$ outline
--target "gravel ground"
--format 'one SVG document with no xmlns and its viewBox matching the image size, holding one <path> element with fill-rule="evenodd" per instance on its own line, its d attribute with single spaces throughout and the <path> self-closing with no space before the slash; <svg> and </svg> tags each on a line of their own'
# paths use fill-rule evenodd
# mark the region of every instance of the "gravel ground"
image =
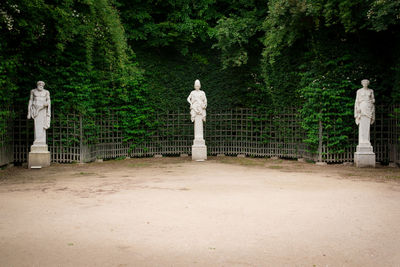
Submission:
<svg viewBox="0 0 400 267">
<path fill-rule="evenodd" d="M 262 159 L 219 157 L 203 162 L 192 162 L 187 158 L 132 159 L 85 164 L 53 165 L 47 169 L 33 170 L 17 167 L 0 171 L 0 266 L 400 266 L 400 172 L 398 168 L 357 169 L 352 166 L 335 165 L 321 166 L 294 161 Z"/>
</svg>

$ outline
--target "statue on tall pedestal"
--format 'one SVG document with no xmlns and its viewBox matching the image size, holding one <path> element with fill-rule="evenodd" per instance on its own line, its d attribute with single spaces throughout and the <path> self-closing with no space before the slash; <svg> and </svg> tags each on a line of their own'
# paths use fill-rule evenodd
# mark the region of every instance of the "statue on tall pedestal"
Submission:
<svg viewBox="0 0 400 267">
<path fill-rule="evenodd" d="M 50 95 L 49 91 L 44 89 L 45 82 L 38 80 L 36 89 L 31 90 L 30 98 L 28 106 L 28 112 L 27 119 L 34 119 L 34 141 L 29 154 L 29 163 L 28 161 L 29 168 L 34 167 L 45 167 L 50 165 L 50 152 L 48 151 L 48 147 L 46 143 L 46 131 L 50 126 L 51 108 Z"/>
<path fill-rule="evenodd" d="M 375 109 L 374 105 L 375 101 L 374 94 L 373 90 L 368 88 L 369 80 L 362 80 L 361 83 L 363 87 L 357 91 L 356 99 L 354 109 L 354 115 L 356 124 L 359 126 L 359 138 L 357 148 L 354 159 L 355 163 L 357 167 L 375 167 L 375 155 L 373 152 L 373 148 L 370 142 L 370 125 L 374 123 L 375 119 Z"/>
<path fill-rule="evenodd" d="M 207 159 L 207 149 L 203 135 L 203 124 L 206 120 L 206 115 L 207 99 L 204 91 L 200 90 L 201 86 L 200 81 L 196 80 L 194 84 L 195 90 L 192 91 L 186 100 L 189 102 L 191 111 L 190 110 L 191 117 L 191 121 L 194 122 L 194 140 L 192 148 L 192 160 L 203 161 Z"/>
</svg>

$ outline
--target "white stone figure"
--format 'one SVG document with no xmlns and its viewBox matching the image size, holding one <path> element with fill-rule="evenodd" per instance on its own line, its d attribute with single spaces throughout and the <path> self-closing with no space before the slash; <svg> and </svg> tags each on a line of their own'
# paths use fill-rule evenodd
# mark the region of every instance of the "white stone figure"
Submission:
<svg viewBox="0 0 400 267">
<path fill-rule="evenodd" d="M 356 124 L 359 125 L 359 144 L 366 144 L 370 145 L 370 125 L 374 123 L 375 119 L 375 111 L 374 102 L 375 104 L 374 94 L 373 90 L 368 88 L 369 80 L 362 80 L 361 85 L 362 83 L 363 87 L 357 91 L 356 99 L 354 109 L 354 115 Z"/>
<path fill-rule="evenodd" d="M 30 98 L 28 106 L 28 114 L 27 119 L 34 119 L 34 145 L 46 145 L 46 130 L 50 127 L 51 107 L 50 99 L 50 95 L 49 91 L 44 89 L 45 82 L 38 80 L 36 89 L 31 90 Z"/>
<path fill-rule="evenodd" d="M 357 167 L 375 167 L 375 154 L 373 153 L 373 149 L 370 142 L 370 125 L 374 123 L 375 119 L 375 107 L 374 105 L 375 101 L 374 94 L 373 90 L 368 88 L 369 83 L 370 84 L 369 80 L 365 79 L 361 81 L 363 88 L 359 89 L 357 92 L 354 109 L 354 115 L 356 124 L 359 125 L 359 139 L 356 153 L 355 154 L 355 163 Z"/>
<path fill-rule="evenodd" d="M 197 115 L 201 115 L 202 120 L 206 122 L 206 115 L 207 99 L 204 91 L 200 90 L 201 86 L 200 81 L 196 79 L 194 86 L 195 90 L 192 91 L 188 97 L 187 100 L 190 104 L 191 114 L 191 121 L 194 122 Z"/>
<path fill-rule="evenodd" d="M 28 112 L 27 119 L 34 119 L 34 141 L 29 154 L 29 168 L 34 167 L 45 167 L 50 165 L 50 154 L 46 142 L 46 131 L 50 126 L 51 108 L 50 95 L 49 91 L 44 89 L 45 82 L 38 80 L 36 89 L 31 90 L 29 103 L 28 106 Z"/>
<path fill-rule="evenodd" d="M 207 99 L 204 91 L 200 90 L 201 86 L 200 81 L 196 80 L 194 84 L 195 90 L 192 91 L 186 100 L 189 102 L 191 111 L 190 110 L 191 117 L 191 121 L 194 122 L 194 140 L 192 148 L 192 159 L 198 161 L 203 161 L 207 159 L 207 150 L 204 139 L 203 134 L 203 124 L 206 120 Z"/>
</svg>

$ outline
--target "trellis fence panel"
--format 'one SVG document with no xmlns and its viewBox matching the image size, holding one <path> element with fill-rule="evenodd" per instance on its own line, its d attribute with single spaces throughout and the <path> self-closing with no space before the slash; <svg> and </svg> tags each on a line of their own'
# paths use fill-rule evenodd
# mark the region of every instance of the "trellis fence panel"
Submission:
<svg viewBox="0 0 400 267">
<path fill-rule="evenodd" d="M 390 144 L 389 153 L 391 161 L 396 163 L 400 165 L 400 105 L 395 106 L 391 107 L 390 126 L 391 129 L 390 134 Z"/>
<path fill-rule="evenodd" d="M 0 125 L 4 126 L 4 131 L 0 132 L 0 166 L 2 166 L 13 162 L 14 160 L 14 152 L 12 138 L 13 138 L 12 123 L 12 119 L 9 113 L 10 112 L 5 112 L 1 114 L 0 119 Z"/>
<path fill-rule="evenodd" d="M 97 116 L 94 120 L 78 114 L 72 114 L 64 115 L 56 110 L 52 117 L 51 128 L 47 131 L 49 148 L 52 162 L 67 163 L 92 161 L 97 158 L 108 159 L 123 157 L 146 157 L 156 155 L 169 155 L 190 154 L 193 140 L 193 127 L 188 110 L 172 112 L 156 115 L 156 121 L 160 123 L 154 128 L 145 130 L 153 133 L 140 144 L 124 142 L 124 136 L 119 124 L 120 120 L 117 113 L 111 112 Z M 273 112 L 267 112 L 246 108 L 228 110 L 208 110 L 204 134 L 209 155 L 225 154 L 234 156 L 240 154 L 257 157 L 306 158 L 316 160 L 320 157 L 325 162 L 340 162 L 353 161 L 354 154 L 357 141 L 357 126 L 353 124 L 353 130 L 349 138 L 349 146 L 344 148 L 343 153 L 331 153 L 328 148 L 330 144 L 322 143 L 321 155 L 309 152 L 304 141 L 306 134 L 300 125 L 301 121 L 295 108 L 288 108 Z M 400 108 L 393 106 L 389 107 L 377 107 L 376 122 L 371 128 L 371 140 L 378 161 L 386 162 L 390 161 L 400 163 L 399 137 L 400 123 L 399 114 L 395 112 Z M 33 120 L 26 120 L 26 114 L 19 114 L 14 120 L 12 129 L 13 142 L 8 145 L 14 150 L 13 161 L 19 163 L 26 162 L 30 147 L 33 141 Z M 7 161 L 6 157 L 0 152 L 0 162 Z"/>
<path fill-rule="evenodd" d="M 300 121 L 294 109 L 289 109 L 283 110 L 277 113 L 264 114 L 253 109 L 237 109 L 225 111 L 212 111 L 208 113 L 205 129 L 205 137 L 209 155 L 225 154 L 226 155 L 234 155 L 243 154 L 251 156 L 266 157 L 276 156 L 290 158 L 297 158 L 302 156 L 306 150 L 303 141 L 305 134 L 300 125 Z"/>
<path fill-rule="evenodd" d="M 375 123 L 371 125 L 370 134 L 370 138 L 377 161 L 385 163 L 392 162 L 400 163 L 399 153 L 398 149 L 400 145 L 400 111 L 399 113 L 400 106 L 377 106 L 376 109 Z M 344 152 L 340 153 L 330 153 L 327 144 L 324 144 L 322 148 L 323 157 L 323 161 L 328 162 L 352 162 L 354 159 L 354 153 L 356 150 L 356 146 L 358 142 L 358 128 L 354 123 L 353 129 L 349 137 L 349 144 L 354 144 L 344 148 Z"/>
<path fill-rule="evenodd" d="M 78 162 L 80 161 L 80 132 L 79 115 L 75 114 L 64 115 L 62 114 L 55 115 L 52 111 L 51 128 L 47 132 L 47 142 L 51 156 L 51 162 L 65 163 Z M 34 125 L 33 120 L 26 120 L 26 114 L 16 114 L 18 115 L 14 121 L 14 162 L 21 163 L 28 161 L 28 156 L 34 137 L 34 133 L 33 129 Z"/>
</svg>

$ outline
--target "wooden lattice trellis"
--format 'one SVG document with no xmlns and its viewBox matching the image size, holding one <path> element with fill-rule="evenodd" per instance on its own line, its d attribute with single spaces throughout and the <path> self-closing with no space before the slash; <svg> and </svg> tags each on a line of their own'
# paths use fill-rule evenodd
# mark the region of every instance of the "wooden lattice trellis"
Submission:
<svg viewBox="0 0 400 267">
<path fill-rule="evenodd" d="M 0 166 L 5 165 L 9 163 L 14 161 L 14 152 L 12 138 L 13 138 L 12 123 L 12 118 L 10 112 L 6 111 L 8 112 L 5 112 L 1 113 L 0 120 L 0 125 L 5 125 L 6 126 L 4 130 L 5 131 L 0 132 Z"/>
<path fill-rule="evenodd" d="M 190 154 L 193 140 L 193 127 L 188 110 L 178 111 L 157 115 L 158 126 L 153 129 L 147 129 L 154 133 L 142 143 L 134 145 L 125 142 L 122 130 L 118 127 L 119 121 L 117 114 L 112 112 L 98 116 L 96 120 L 90 120 L 79 114 L 71 114 L 65 115 L 53 112 L 51 127 L 47 132 L 49 149 L 51 153 L 51 161 L 60 163 L 83 162 L 93 161 L 97 158 L 108 159 L 128 156 L 133 157 L 146 157 L 159 154 L 166 155 Z M 305 158 L 317 160 L 318 156 L 307 151 L 307 146 L 303 141 L 306 135 L 300 125 L 301 121 L 294 108 L 283 109 L 276 112 L 267 113 L 253 109 L 240 108 L 229 110 L 208 110 L 204 134 L 209 155 L 215 155 L 219 154 L 232 155 L 244 154 L 250 156 L 260 157 Z M 371 140 L 378 161 L 385 162 L 393 161 L 400 163 L 400 151 L 399 147 L 400 125 L 399 107 L 377 107 L 376 122 L 371 128 Z M 26 114 L 19 114 L 14 120 L 12 127 L 12 142 L 6 141 L 5 137 L 0 137 L 0 163 L 15 162 L 19 163 L 26 162 L 30 147 L 33 140 L 33 120 L 26 120 Z M 353 131 L 349 139 L 349 144 L 355 144 L 345 148 L 343 153 L 331 153 L 328 149 L 328 144 L 322 143 L 321 154 L 322 161 L 329 162 L 340 162 L 353 161 L 354 152 L 357 140 L 357 127 L 353 124 Z"/>
</svg>

